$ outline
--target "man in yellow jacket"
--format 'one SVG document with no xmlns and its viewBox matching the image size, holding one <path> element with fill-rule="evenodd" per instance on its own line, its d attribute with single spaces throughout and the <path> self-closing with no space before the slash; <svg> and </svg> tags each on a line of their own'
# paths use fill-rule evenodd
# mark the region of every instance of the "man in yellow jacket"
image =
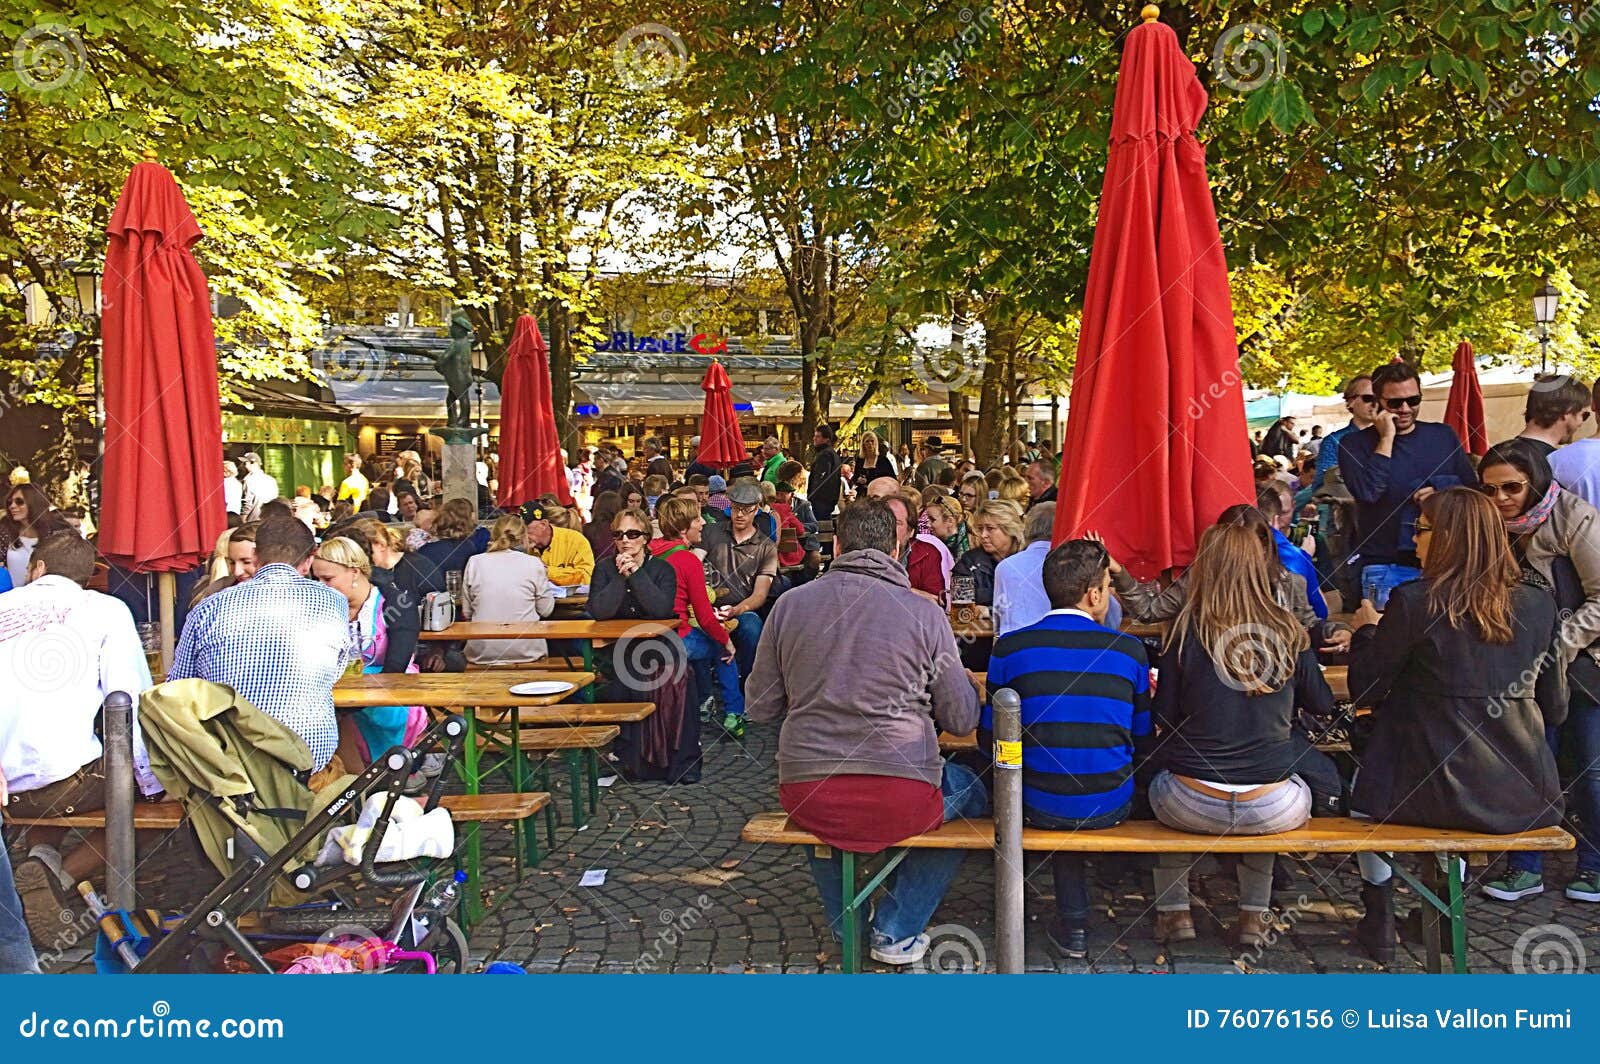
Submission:
<svg viewBox="0 0 1600 1064">
<path fill-rule="evenodd" d="M 581 533 L 553 523 L 562 519 L 565 512 L 562 508 L 533 502 L 526 508 L 528 546 L 545 564 L 552 585 L 563 587 L 590 584 L 595 562 L 592 549 L 586 537 Z"/>
</svg>

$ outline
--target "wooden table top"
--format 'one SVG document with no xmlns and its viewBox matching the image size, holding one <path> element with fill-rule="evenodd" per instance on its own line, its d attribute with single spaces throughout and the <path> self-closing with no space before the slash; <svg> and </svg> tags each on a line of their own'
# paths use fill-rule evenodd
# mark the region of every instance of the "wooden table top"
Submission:
<svg viewBox="0 0 1600 1064">
<path fill-rule="evenodd" d="M 333 695 L 336 708 L 349 709 L 377 706 L 417 704 L 445 708 L 527 706 L 548 706 L 571 698 L 583 687 L 597 679 L 593 672 L 559 672 L 510 670 L 481 672 L 404 674 L 379 673 L 345 677 L 334 686 Z M 553 695 L 523 696 L 510 694 L 509 688 L 526 682 L 562 680 L 573 685 L 575 689 Z"/>
<path fill-rule="evenodd" d="M 1348 666 L 1337 665 L 1323 667 L 1323 675 L 1337 701 L 1348 701 L 1350 697 L 1348 681 Z"/>
<path fill-rule="evenodd" d="M 951 629 L 958 638 L 977 639 L 995 636 L 992 614 L 983 607 L 962 607 L 957 609 L 983 611 L 981 615 L 972 615 L 966 618 L 950 617 Z M 1165 640 L 1170 626 L 1167 622 L 1145 624 L 1130 621 L 1123 623 L 1121 631 L 1139 638 L 1153 637 Z"/>
<path fill-rule="evenodd" d="M 509 622 L 459 621 L 442 631 L 422 631 L 418 637 L 424 641 L 445 641 L 511 639 L 566 639 L 609 640 L 658 636 L 677 629 L 678 620 L 634 620 L 622 619 L 601 621 L 582 618 L 551 618 L 546 620 Z"/>
</svg>

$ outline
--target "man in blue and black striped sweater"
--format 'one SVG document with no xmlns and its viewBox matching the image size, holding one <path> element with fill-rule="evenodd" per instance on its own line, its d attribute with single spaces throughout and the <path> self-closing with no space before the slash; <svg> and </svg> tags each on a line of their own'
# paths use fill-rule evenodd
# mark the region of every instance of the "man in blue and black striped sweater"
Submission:
<svg viewBox="0 0 1600 1064">
<path fill-rule="evenodd" d="M 1109 556 L 1098 541 L 1085 539 L 1063 542 L 1044 559 L 1042 577 L 1052 610 L 1038 622 L 997 639 L 987 674 L 988 691 L 1009 687 L 1020 696 L 1023 749 L 1023 800 L 1027 824 L 1053 830 L 1088 830 L 1113 826 L 1127 817 L 1134 799 L 1134 763 L 1144 755 L 1150 737 L 1151 675 L 1144 645 L 1138 639 L 1103 626 L 1111 598 Z M 1067 957 L 1085 958 L 1090 900 L 1083 854 L 1058 852 L 1053 858 L 1057 913 L 1046 932 L 1053 948 Z M 992 730 L 992 708 L 984 705 L 980 727 L 986 747 Z"/>
</svg>

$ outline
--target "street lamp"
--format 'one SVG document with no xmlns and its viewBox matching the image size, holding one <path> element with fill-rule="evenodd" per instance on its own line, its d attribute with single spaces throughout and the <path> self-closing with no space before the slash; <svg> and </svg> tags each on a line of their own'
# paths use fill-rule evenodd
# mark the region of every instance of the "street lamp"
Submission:
<svg viewBox="0 0 1600 1064">
<path fill-rule="evenodd" d="M 78 299 L 80 316 L 96 316 L 100 315 L 100 286 L 103 272 L 94 260 L 69 263 L 69 270 L 75 281 Z"/>
<path fill-rule="evenodd" d="M 1541 373 L 1545 373 L 1549 338 L 1549 326 L 1555 320 L 1560 298 L 1559 292 L 1553 286 L 1547 274 L 1541 287 L 1535 292 L 1532 299 L 1535 321 L 1540 327 L 1541 361 Z"/>
</svg>

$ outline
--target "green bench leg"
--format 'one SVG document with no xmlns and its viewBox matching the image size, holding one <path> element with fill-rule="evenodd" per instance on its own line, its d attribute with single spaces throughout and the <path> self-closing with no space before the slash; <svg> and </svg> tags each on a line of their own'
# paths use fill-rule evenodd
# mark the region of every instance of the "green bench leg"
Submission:
<svg viewBox="0 0 1600 1064">
<path fill-rule="evenodd" d="M 864 885 L 857 887 L 857 854 L 847 851 L 838 851 L 841 859 L 842 902 L 841 927 L 842 949 L 841 969 L 844 974 L 858 974 L 862 969 L 862 937 L 867 929 L 862 927 L 861 915 L 868 906 L 872 896 L 910 852 L 910 848 L 900 848 L 892 853 L 878 871 L 872 875 Z"/>
<path fill-rule="evenodd" d="M 466 828 L 465 853 L 465 870 L 468 877 L 461 911 L 464 925 L 471 926 L 476 924 L 482 919 L 483 909 L 481 886 L 481 842 L 479 825 L 474 821 Z M 463 780 L 465 792 L 470 795 L 480 794 L 481 784 L 475 713 L 470 707 L 465 713 L 466 731 L 463 753 Z"/>
<path fill-rule="evenodd" d="M 841 852 L 843 909 L 842 916 L 842 956 L 841 967 L 844 974 L 857 974 L 861 969 L 861 956 L 858 920 L 855 854 L 850 852 Z"/>
<path fill-rule="evenodd" d="M 1422 928 L 1426 970 L 1431 974 L 1442 974 L 1443 960 L 1440 921 L 1441 916 L 1448 920 L 1451 940 L 1452 970 L 1454 974 L 1467 974 L 1469 970 L 1462 872 L 1459 859 L 1448 851 L 1423 855 L 1420 879 L 1398 863 L 1392 854 L 1378 854 L 1398 876 L 1416 892 L 1422 902 Z"/>
<path fill-rule="evenodd" d="M 557 811 L 556 804 L 553 800 L 545 806 L 544 815 L 548 848 L 553 850 L 555 846 L 557 821 Z M 541 791 L 553 795 L 549 772 L 549 763 L 547 755 L 541 754 L 537 762 L 536 781 Z"/>
<path fill-rule="evenodd" d="M 1452 944 L 1452 960 L 1455 974 L 1468 974 L 1468 963 L 1462 868 L 1461 860 L 1446 852 L 1442 857 L 1447 867 Z"/>
<path fill-rule="evenodd" d="M 600 793 L 599 783 L 600 767 L 598 751 L 592 748 L 584 751 L 584 756 L 588 784 L 589 810 L 592 815 L 597 812 Z"/>
<path fill-rule="evenodd" d="M 568 770 L 571 805 L 575 826 L 580 829 L 587 825 L 588 818 L 585 809 L 585 802 L 582 754 L 582 750 L 565 750 L 562 755 Z"/>
</svg>

